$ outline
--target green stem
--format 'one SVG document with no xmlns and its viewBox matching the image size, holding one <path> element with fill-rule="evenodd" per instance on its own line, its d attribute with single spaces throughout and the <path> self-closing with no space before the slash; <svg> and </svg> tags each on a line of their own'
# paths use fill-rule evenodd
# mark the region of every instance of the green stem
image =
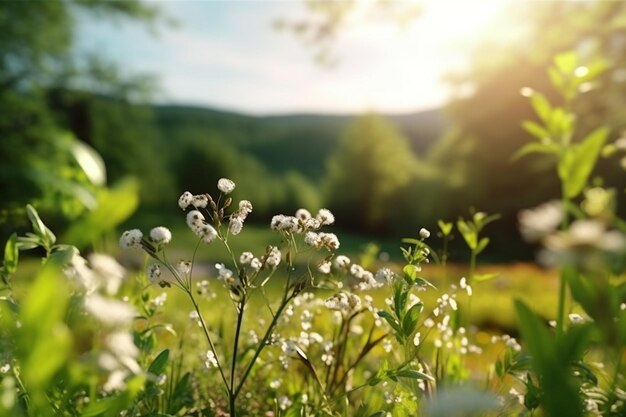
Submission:
<svg viewBox="0 0 626 417">
<path fill-rule="evenodd" d="M 565 307 L 567 292 L 566 273 L 564 268 L 562 268 L 560 273 L 559 282 L 559 293 L 556 322 L 556 333 L 557 337 L 561 337 L 564 331 L 565 311 Z M 565 230 L 568 228 L 569 222 L 567 214 L 567 207 L 569 203 L 569 199 L 565 195 L 564 189 L 562 192 L 562 200 L 563 218 L 561 224 L 561 230 Z"/>
<path fill-rule="evenodd" d="M 259 344 L 251 360 L 246 368 L 238 385 L 233 394 L 233 397 L 236 398 L 241 390 L 258 357 L 270 338 L 283 310 L 289 303 L 294 296 L 288 296 L 286 291 L 276 312 L 260 343 Z"/>
<path fill-rule="evenodd" d="M 239 303 L 237 311 L 238 311 L 237 320 L 234 343 L 233 344 L 233 352 L 231 364 L 231 369 L 229 395 L 230 411 L 231 417 L 235 417 L 236 414 L 235 403 L 236 396 L 234 395 L 235 383 L 235 375 L 237 359 L 238 348 L 239 340 L 243 318 L 244 311 L 246 300 L 245 293 Z"/>
</svg>

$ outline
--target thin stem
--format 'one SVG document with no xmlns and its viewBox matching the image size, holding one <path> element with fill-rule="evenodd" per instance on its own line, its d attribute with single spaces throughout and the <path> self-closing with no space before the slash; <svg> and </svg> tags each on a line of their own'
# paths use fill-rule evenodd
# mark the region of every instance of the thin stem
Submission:
<svg viewBox="0 0 626 417">
<path fill-rule="evenodd" d="M 241 390 L 258 357 L 270 338 L 283 310 L 289 303 L 293 297 L 293 294 L 288 296 L 286 291 L 276 312 L 272 320 L 256 350 L 251 360 L 246 368 L 238 385 L 233 394 L 234 397 L 236 398 Z"/>
<path fill-rule="evenodd" d="M 561 337 L 564 331 L 565 311 L 565 307 L 567 292 L 566 273 L 564 268 L 561 269 L 559 284 L 559 293 L 556 322 L 556 333 L 557 337 Z M 567 214 L 567 205 L 569 204 L 569 200 L 565 194 L 563 189 L 562 194 L 563 218 L 561 224 L 561 230 L 566 230 L 568 226 L 569 222 Z"/>
<path fill-rule="evenodd" d="M 236 311 L 238 312 L 234 343 L 233 348 L 233 353 L 231 365 L 231 373 L 230 392 L 232 393 L 235 387 L 235 373 L 237 358 L 239 340 L 243 318 L 245 304 L 246 302 L 246 297 L 244 293 Z M 233 411 L 231 408 L 231 413 Z"/>
</svg>

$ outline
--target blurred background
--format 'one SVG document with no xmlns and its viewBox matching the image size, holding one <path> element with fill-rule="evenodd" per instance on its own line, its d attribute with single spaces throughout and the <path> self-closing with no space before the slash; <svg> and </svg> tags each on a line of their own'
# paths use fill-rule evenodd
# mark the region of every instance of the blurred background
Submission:
<svg viewBox="0 0 626 417">
<path fill-rule="evenodd" d="M 273 214 L 326 207 L 335 212 L 337 227 L 357 242 L 378 241 L 397 247 L 400 237 L 415 236 L 421 226 L 435 231 L 438 218 L 452 222 L 472 209 L 502 214 L 502 219 L 489 228 L 491 261 L 531 260 L 534 249 L 521 241 L 517 228 L 518 211 L 560 196 L 554 167 L 538 156 L 513 161 L 513 153 L 532 138 L 521 127 L 522 120 L 534 118 L 528 100 L 520 94 L 521 87 L 532 87 L 555 99 L 546 70 L 556 53 L 575 50 L 583 62 L 605 59 L 610 67 L 598 84 L 590 86 L 575 111 L 583 115 L 581 135 L 600 125 L 610 126 L 612 140 L 620 136 L 626 124 L 626 3 L 598 1 L 388 1 L 178 1 L 27 0 L 0 2 L 0 238 L 26 224 L 25 204 L 35 204 L 44 219 L 70 243 L 83 247 L 97 246 L 126 225 L 150 227 L 159 224 L 185 228 L 176 200 L 183 191 L 213 192 L 220 176 L 236 181 L 235 198 L 250 199 L 255 207 L 250 222 L 266 229 Z M 605 159 L 595 173 L 617 189 L 622 209 L 626 180 L 617 160 Z"/>
</svg>

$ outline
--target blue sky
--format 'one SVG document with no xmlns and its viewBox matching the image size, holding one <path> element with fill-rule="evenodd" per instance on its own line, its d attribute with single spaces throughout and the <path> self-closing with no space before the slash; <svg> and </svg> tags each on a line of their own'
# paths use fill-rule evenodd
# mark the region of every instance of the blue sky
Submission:
<svg viewBox="0 0 626 417">
<path fill-rule="evenodd" d="M 160 102 L 201 105 L 259 114 L 302 112 L 340 113 L 370 111 L 401 113 L 438 107 L 445 102 L 448 92 L 441 77 L 447 72 L 463 68 L 467 61 L 467 51 L 471 42 L 501 8 L 502 0 L 423 2 L 425 13 L 407 28 L 370 18 L 354 18 L 336 42 L 334 50 L 341 61 L 333 68 L 322 67 L 313 60 L 313 51 L 307 48 L 293 35 L 272 29 L 274 19 L 306 16 L 306 10 L 302 1 L 211 1 L 191 0 L 163 1 L 157 3 L 167 14 L 179 23 L 176 27 L 160 26 L 155 34 L 140 25 L 81 18 L 78 31 L 79 48 L 98 52 L 115 61 L 128 73 L 149 73 L 158 76 L 162 92 L 157 96 Z M 358 6 L 364 6 L 369 0 L 363 0 Z"/>
</svg>

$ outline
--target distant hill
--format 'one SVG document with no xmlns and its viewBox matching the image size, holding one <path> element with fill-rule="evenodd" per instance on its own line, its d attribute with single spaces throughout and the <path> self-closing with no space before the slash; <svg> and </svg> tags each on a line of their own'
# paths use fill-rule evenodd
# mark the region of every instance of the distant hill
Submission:
<svg viewBox="0 0 626 417">
<path fill-rule="evenodd" d="M 273 171 L 278 172 L 297 170 L 313 178 L 320 178 L 324 172 L 325 161 L 336 145 L 344 130 L 356 114 L 337 115 L 329 114 L 294 114 L 263 116 L 255 116 L 207 108 L 184 106 L 160 105 L 154 107 L 156 124 L 169 146 L 181 145 L 186 142 L 208 140 L 214 137 L 226 141 L 233 146 L 256 157 L 265 165 Z M 445 130 L 447 123 L 441 109 L 398 115 L 383 115 L 389 120 L 408 138 L 414 150 L 419 154 L 423 154 L 428 148 Z"/>
</svg>

